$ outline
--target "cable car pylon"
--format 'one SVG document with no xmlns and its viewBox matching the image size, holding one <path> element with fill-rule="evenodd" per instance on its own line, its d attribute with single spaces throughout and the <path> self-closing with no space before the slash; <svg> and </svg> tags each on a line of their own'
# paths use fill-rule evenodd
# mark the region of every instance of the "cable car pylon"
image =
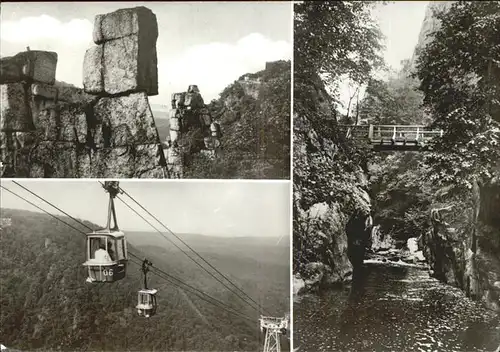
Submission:
<svg viewBox="0 0 500 352">
<path fill-rule="evenodd" d="M 86 262 L 82 264 L 88 268 L 88 276 L 85 282 L 94 283 L 110 283 L 124 278 L 126 273 L 126 268 L 128 259 L 127 244 L 124 233 L 119 230 L 114 203 L 114 199 L 120 191 L 119 181 L 105 181 L 103 187 L 109 194 L 108 210 L 106 227 L 86 234 Z M 113 226 L 110 225 L 113 220 Z"/>
<path fill-rule="evenodd" d="M 149 260 L 145 258 L 142 263 L 141 269 L 143 274 L 144 282 L 144 288 L 138 291 L 138 302 L 136 307 L 138 315 L 148 318 L 156 313 L 157 306 L 156 293 L 159 292 L 155 289 L 148 289 L 147 280 L 147 274 L 150 268 L 153 264 Z"/>
<path fill-rule="evenodd" d="M 281 352 L 281 345 L 280 338 L 281 334 L 286 335 L 288 327 L 288 317 L 277 317 L 261 316 L 260 320 L 259 318 L 261 332 L 265 333 L 265 337 L 264 346 L 263 352 Z"/>
</svg>

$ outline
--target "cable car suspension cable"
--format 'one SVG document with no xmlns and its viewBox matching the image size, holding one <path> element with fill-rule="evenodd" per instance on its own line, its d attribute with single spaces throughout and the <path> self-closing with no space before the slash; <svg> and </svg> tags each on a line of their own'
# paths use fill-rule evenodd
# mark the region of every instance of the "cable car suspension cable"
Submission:
<svg viewBox="0 0 500 352">
<path fill-rule="evenodd" d="M 81 221 L 73 217 L 72 216 L 56 206 L 50 202 L 39 196 L 24 186 L 17 182 L 13 180 L 12 181 L 12 182 L 25 190 L 39 199 L 43 201 L 59 211 L 70 218 L 71 219 L 76 222 L 83 226 L 89 230 L 93 231 L 95 230 Z"/>
<path fill-rule="evenodd" d="M 233 293 L 244 302 L 254 309 L 260 313 L 260 310 L 242 297 L 233 289 L 232 289 L 219 278 L 209 271 L 202 265 L 170 239 L 167 237 L 144 217 L 140 214 L 122 199 L 119 197 L 117 197 L 120 201 L 141 218 L 160 234 L 177 248 L 189 258 L 195 262 L 198 266 L 204 270 L 211 276 L 224 286 L 228 290 Z"/>
<path fill-rule="evenodd" d="M 227 311 L 227 312 L 250 321 L 254 321 L 255 320 L 238 312 L 233 308 L 221 301 L 186 283 L 172 275 L 169 274 L 158 268 L 154 267 L 158 272 L 152 271 L 153 273 L 174 285 L 182 289 L 186 289 L 179 285 L 183 285 L 195 291 L 187 291 L 196 295 L 203 300 Z M 83 231 L 75 227 L 54 215 L 21 196 L 0 184 L 0 187 L 5 190 L 26 202 L 40 210 L 44 213 L 63 223 L 74 230 L 85 235 L 87 234 Z M 33 192 L 29 192 L 41 199 L 48 204 L 52 204 Z M 88 227 L 80 221 L 68 215 L 71 218 L 85 227 Z M 134 254 L 133 252 L 129 250 L 130 255 L 140 260 L 140 257 Z M 210 297 L 211 301 L 202 296 Z M 65 212 L 57 208 L 59 210 L 65 214 Z M 138 265 L 141 266 L 141 264 L 133 262 Z M 214 301 L 219 303 L 217 304 L 212 301 Z M 173 280 L 178 282 L 171 281 Z"/>
<path fill-rule="evenodd" d="M 70 224 L 61 219 L 54 215 L 46 211 L 40 207 L 21 196 L 17 194 L 9 189 L 1 185 L 0 186 L 3 190 L 4 189 L 19 198 L 20 198 L 38 209 L 44 212 L 48 215 L 62 222 L 76 231 L 81 232 L 85 234 L 81 229 L 78 229 Z"/>
<path fill-rule="evenodd" d="M 259 309 L 259 313 L 262 309 L 266 314 L 270 315 L 262 305 L 261 305 L 235 284 L 225 275 L 205 259 L 196 251 L 178 236 L 156 217 L 137 201 L 127 192 L 122 188 L 120 187 L 121 191 L 131 199 L 135 203 L 149 215 L 154 219 L 161 225 L 176 238 L 188 248 L 197 256 L 211 268 L 215 271 L 230 283 L 234 287 L 254 303 Z M 167 238 L 163 233 L 159 231 L 161 235 Z M 210 273 L 208 270 L 204 269 L 205 270 Z M 188 254 L 183 251 L 186 255 Z M 224 285 L 226 288 L 228 286 Z"/>
</svg>

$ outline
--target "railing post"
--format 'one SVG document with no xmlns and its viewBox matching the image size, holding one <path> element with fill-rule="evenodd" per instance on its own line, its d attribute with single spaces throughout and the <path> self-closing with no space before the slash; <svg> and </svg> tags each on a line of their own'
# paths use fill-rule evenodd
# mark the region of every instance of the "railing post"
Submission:
<svg viewBox="0 0 500 352">
<path fill-rule="evenodd" d="M 396 138 L 396 126 L 394 126 L 393 129 L 393 133 L 392 140 L 394 141 Z"/>
<path fill-rule="evenodd" d="M 371 123 L 369 126 L 369 131 L 368 136 L 369 140 L 372 140 L 373 138 L 373 126 Z"/>
<path fill-rule="evenodd" d="M 420 140 L 419 139 L 419 128 L 417 125 L 416 136 L 416 141 Z"/>
<path fill-rule="evenodd" d="M 440 137 L 444 136 L 443 135 L 443 131 L 441 128 L 440 133 Z"/>
</svg>

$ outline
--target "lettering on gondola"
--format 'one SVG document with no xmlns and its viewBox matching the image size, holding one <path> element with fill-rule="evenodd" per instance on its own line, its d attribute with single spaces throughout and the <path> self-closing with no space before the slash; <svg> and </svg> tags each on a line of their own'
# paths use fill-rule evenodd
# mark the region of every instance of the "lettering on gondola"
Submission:
<svg viewBox="0 0 500 352">
<path fill-rule="evenodd" d="M 113 269 L 105 270 L 107 269 L 103 270 L 103 275 L 106 276 L 113 276 Z"/>
</svg>

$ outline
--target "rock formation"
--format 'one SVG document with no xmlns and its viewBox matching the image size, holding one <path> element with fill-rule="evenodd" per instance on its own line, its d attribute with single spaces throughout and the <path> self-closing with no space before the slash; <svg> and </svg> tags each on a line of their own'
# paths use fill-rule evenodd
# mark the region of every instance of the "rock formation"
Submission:
<svg viewBox="0 0 500 352">
<path fill-rule="evenodd" d="M 367 192 L 368 182 L 360 166 L 347 167 L 337 143 L 335 130 L 336 122 L 331 119 L 332 101 L 319 77 L 307 83 L 299 93 L 300 97 L 295 100 L 300 102 L 294 109 L 294 174 L 293 197 L 294 217 L 293 238 L 294 246 L 293 269 L 295 276 L 294 282 L 306 291 L 314 290 L 349 281 L 362 262 L 371 231 L 370 219 L 371 201 Z"/>
<path fill-rule="evenodd" d="M 220 149 L 221 128 L 218 123 L 212 121 L 212 117 L 200 93 L 199 88 L 195 85 L 189 85 L 187 92 L 176 93 L 172 94 L 171 105 L 171 109 L 169 114 L 170 130 L 170 138 L 166 142 L 166 147 L 165 151 L 169 173 L 174 177 L 182 178 L 184 166 L 188 163 L 187 157 L 196 153 L 203 152 L 214 157 Z"/>
<path fill-rule="evenodd" d="M 431 34 L 435 31 L 439 29 L 440 24 L 438 19 L 436 18 L 435 13 L 442 11 L 446 11 L 450 9 L 454 2 L 455 1 L 430 1 L 427 7 L 421 27 L 417 43 L 414 50 L 412 57 L 410 60 L 410 66 L 412 69 L 415 68 L 416 61 L 418 57 L 420 50 L 433 40 Z"/>
<path fill-rule="evenodd" d="M 83 89 L 58 85 L 54 85 L 57 60 L 57 53 L 41 51 L 26 51 L 12 57 L 2 58 L 0 67 L 1 119 L 1 157 L 3 177 L 72 177 L 161 178 L 167 176 L 165 159 L 147 96 L 158 94 L 156 43 L 158 33 L 156 16 L 146 7 L 136 7 L 96 16 L 93 35 L 96 46 L 87 50 L 84 60 L 83 75 Z"/>
<path fill-rule="evenodd" d="M 465 196 L 459 203 L 451 203 L 444 200 L 440 203 L 436 202 L 430 214 L 432 227 L 422 239 L 424 254 L 431 266 L 434 276 L 440 280 L 463 289 L 470 297 L 480 301 L 493 310 L 500 311 L 500 180 L 498 177 L 487 185 L 481 185 L 475 184 L 469 195 Z M 442 198 L 446 197 L 445 193 Z"/>
</svg>

